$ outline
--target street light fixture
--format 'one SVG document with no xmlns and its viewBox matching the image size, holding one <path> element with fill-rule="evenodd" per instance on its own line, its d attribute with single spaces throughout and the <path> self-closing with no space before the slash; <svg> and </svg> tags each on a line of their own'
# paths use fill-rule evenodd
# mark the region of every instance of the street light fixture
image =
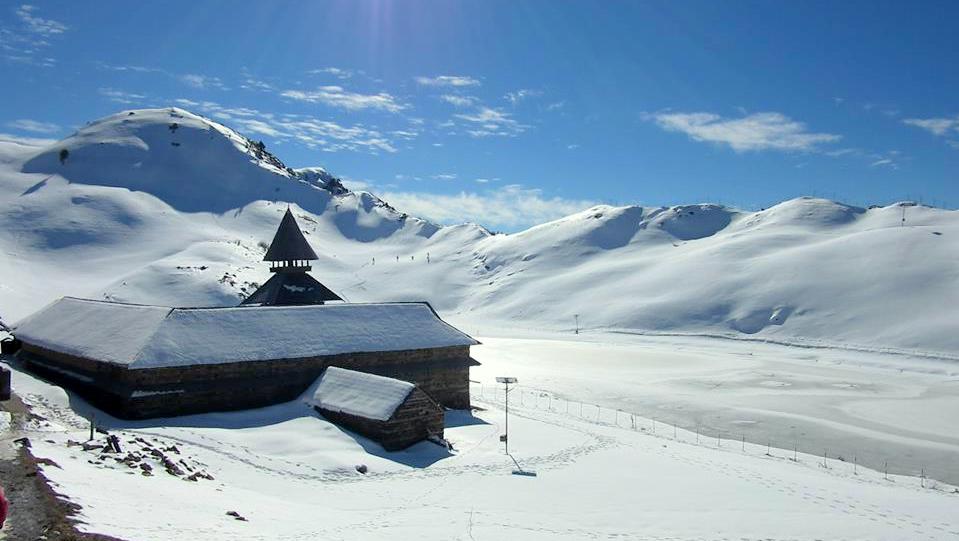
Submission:
<svg viewBox="0 0 959 541">
<path fill-rule="evenodd" d="M 499 437 L 502 442 L 504 442 L 506 454 L 509 455 L 508 440 L 508 420 L 509 408 L 508 410 L 509 402 L 508 400 L 510 391 L 509 386 L 511 384 L 515 384 L 519 381 L 514 377 L 496 377 L 496 382 L 505 384 L 505 433 Z"/>
</svg>

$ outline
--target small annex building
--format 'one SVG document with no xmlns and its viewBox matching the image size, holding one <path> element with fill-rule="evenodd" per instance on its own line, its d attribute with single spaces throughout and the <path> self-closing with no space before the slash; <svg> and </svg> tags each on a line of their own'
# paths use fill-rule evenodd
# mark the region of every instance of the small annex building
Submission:
<svg viewBox="0 0 959 541">
<path fill-rule="evenodd" d="M 303 393 L 331 366 L 408 382 L 444 408 L 469 409 L 469 367 L 478 363 L 470 357 L 470 347 L 479 342 L 443 321 L 427 302 L 347 303 L 308 274 L 312 268 L 306 263 L 316 257 L 288 208 L 265 258 L 275 275 L 238 307 L 186 308 L 142 305 L 63 297 L 19 322 L 12 330 L 20 348 L 17 355 L 25 367 L 64 385 L 105 411 L 120 418 L 139 419 L 254 408 L 292 400 Z"/>
<path fill-rule="evenodd" d="M 416 385 L 405 381 L 331 366 L 322 375 L 311 402 L 315 409 L 330 421 L 376 441 L 388 451 L 399 450 L 430 437 L 443 437 L 444 421 L 444 411 L 441 405 Z"/>
</svg>

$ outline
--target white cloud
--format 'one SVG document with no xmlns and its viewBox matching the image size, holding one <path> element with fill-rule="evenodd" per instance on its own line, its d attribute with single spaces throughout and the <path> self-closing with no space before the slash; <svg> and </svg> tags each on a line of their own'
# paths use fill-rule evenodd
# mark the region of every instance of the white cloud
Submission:
<svg viewBox="0 0 959 541">
<path fill-rule="evenodd" d="M 415 80 L 418 84 L 425 86 L 446 87 L 461 87 L 480 86 L 480 81 L 472 77 L 466 76 L 440 75 L 435 77 L 416 77 Z"/>
<path fill-rule="evenodd" d="M 222 90 L 229 90 L 218 77 L 207 76 L 198 74 L 184 74 L 179 77 L 180 81 L 192 87 L 200 89 L 216 88 Z"/>
<path fill-rule="evenodd" d="M 959 132 L 959 116 L 949 118 L 945 117 L 937 118 L 930 118 L 924 119 L 914 118 L 904 119 L 902 123 L 924 129 L 937 136 L 945 136 L 948 132 L 953 131 Z"/>
<path fill-rule="evenodd" d="M 854 148 L 842 148 L 837 150 L 827 151 L 823 153 L 826 155 L 832 157 L 840 157 L 845 155 L 856 154 L 861 154 L 861 150 Z"/>
<path fill-rule="evenodd" d="M 442 100 L 457 107 L 470 107 L 474 105 L 478 102 L 477 98 L 470 96 L 451 95 L 448 94 L 440 96 Z"/>
<path fill-rule="evenodd" d="M 457 118 L 468 122 L 472 124 L 472 128 L 467 130 L 469 134 L 475 137 L 498 136 L 514 136 L 527 130 L 529 126 L 520 123 L 513 119 L 510 114 L 490 107 L 482 106 L 474 113 L 466 113 L 453 115 Z"/>
<path fill-rule="evenodd" d="M 947 140 L 946 143 L 951 147 L 955 149 L 959 150 L 959 141 L 955 140 Z"/>
<path fill-rule="evenodd" d="M 565 101 L 557 101 L 559 102 L 554 102 L 547 105 L 546 105 L 545 109 L 548 111 L 552 111 L 561 109 L 565 107 L 566 103 Z"/>
<path fill-rule="evenodd" d="M 452 173 L 442 173 L 440 174 L 434 174 L 431 178 L 435 180 L 450 181 L 457 179 L 457 175 Z"/>
<path fill-rule="evenodd" d="M 276 90 L 272 84 L 252 77 L 246 77 L 243 82 L 239 85 L 241 89 L 267 92 L 272 92 Z"/>
<path fill-rule="evenodd" d="M 527 89 L 520 89 L 514 92 L 509 92 L 503 97 L 508 100 L 514 107 L 522 101 L 529 98 L 542 96 L 542 91 Z"/>
<path fill-rule="evenodd" d="M 335 67 L 325 67 L 327 68 L 322 68 L 310 70 L 306 73 L 315 74 L 326 74 L 334 76 L 340 79 L 348 79 L 353 76 L 353 72 L 350 70 L 343 69 Z"/>
<path fill-rule="evenodd" d="M 196 109 L 230 124 L 243 133 L 253 133 L 266 135 L 280 140 L 294 142 L 312 149 L 329 152 L 348 151 L 363 151 L 373 153 L 385 152 L 392 153 L 397 151 L 392 140 L 378 131 L 361 125 L 345 126 L 330 121 L 302 115 L 276 115 L 252 109 L 239 107 L 230 108 L 211 101 L 198 102 L 186 99 L 178 99 L 177 103 L 185 107 Z"/>
<path fill-rule="evenodd" d="M 30 5 L 24 4 L 16 9 L 16 14 L 25 25 L 28 31 L 34 34 L 42 36 L 50 36 L 64 33 L 69 28 L 65 25 L 55 20 L 42 18 L 35 14 L 37 7 Z"/>
<path fill-rule="evenodd" d="M 498 189 L 479 193 L 463 191 L 457 194 L 437 194 L 417 192 L 384 192 L 382 198 L 398 209 L 416 216 L 421 216 L 440 223 L 460 223 L 466 221 L 478 223 L 494 229 L 516 230 L 560 218 L 595 205 L 594 201 L 582 200 L 573 200 L 556 197 L 545 197 L 541 190 L 525 188 L 519 185 L 508 185 Z"/>
<path fill-rule="evenodd" d="M 16 23 L 11 25 L 0 25 L 0 51 L 5 59 L 9 61 L 43 67 L 52 67 L 56 65 L 56 59 L 43 54 L 44 49 L 51 45 L 51 41 L 67 31 L 68 27 L 62 23 L 51 19 L 42 18 L 36 14 L 38 8 L 28 4 L 23 4 L 12 9 L 16 16 Z"/>
<path fill-rule="evenodd" d="M 98 88 L 98 93 L 103 96 L 114 102 L 124 104 L 131 104 L 139 102 L 146 99 L 146 95 L 123 91 L 111 88 Z"/>
<path fill-rule="evenodd" d="M 115 65 L 102 62 L 97 62 L 97 64 L 100 68 L 115 71 L 124 72 L 147 73 L 166 73 L 165 70 L 158 68 L 141 66 L 139 65 Z"/>
<path fill-rule="evenodd" d="M 484 184 L 489 183 L 489 179 L 485 178 L 476 178 L 474 181 L 477 183 Z"/>
<path fill-rule="evenodd" d="M 754 113 L 741 118 L 729 119 L 712 113 L 697 112 L 693 113 L 660 113 L 649 115 L 664 130 L 684 133 L 695 141 L 715 143 L 728 145 L 737 152 L 769 150 L 790 151 L 809 151 L 816 150 L 820 144 L 835 142 L 841 139 L 839 135 L 809 132 L 803 123 L 793 120 L 781 113 L 771 112 Z"/>
<path fill-rule="evenodd" d="M 895 164 L 893 160 L 888 158 L 883 158 L 875 161 L 870 164 L 871 167 L 877 167 L 882 166 L 895 167 Z"/>
<path fill-rule="evenodd" d="M 350 92 L 339 86 L 332 85 L 320 87 L 313 91 L 287 90 L 281 93 L 282 96 L 296 100 L 314 103 L 321 103 L 331 106 L 349 110 L 376 109 L 395 113 L 407 108 L 401 104 L 390 94 L 383 92 L 376 94 L 363 94 Z"/>
<path fill-rule="evenodd" d="M 28 119 L 19 119 L 7 123 L 6 126 L 17 130 L 30 132 L 34 133 L 49 134 L 60 132 L 61 128 L 58 124 L 44 122 Z"/>
</svg>

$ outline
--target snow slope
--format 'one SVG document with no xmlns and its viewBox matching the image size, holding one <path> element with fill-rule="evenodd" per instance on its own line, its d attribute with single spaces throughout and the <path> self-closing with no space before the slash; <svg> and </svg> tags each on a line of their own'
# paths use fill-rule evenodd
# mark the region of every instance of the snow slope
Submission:
<svg viewBox="0 0 959 541">
<path fill-rule="evenodd" d="M 130 110 L 92 123 L 66 139 L 52 144 L 0 142 L 0 252 L 0 316 L 9 325 L 59 296 L 69 295 L 166 305 L 231 305 L 269 277 L 259 260 L 288 202 L 321 259 L 314 264 L 314 276 L 351 301 L 427 300 L 453 321 L 489 327 L 573 330 L 575 315 L 584 329 L 658 333 L 687 333 L 928 353 L 948 357 L 959 357 L 959 335 L 953 331 L 959 296 L 959 213 L 905 203 L 867 210 L 820 199 L 800 198 L 755 213 L 707 204 L 661 208 L 600 206 L 511 235 L 494 235 L 474 224 L 441 227 L 399 212 L 369 193 L 347 191 L 330 173 L 318 168 L 291 170 L 260 146 L 226 127 L 181 109 Z"/>
</svg>

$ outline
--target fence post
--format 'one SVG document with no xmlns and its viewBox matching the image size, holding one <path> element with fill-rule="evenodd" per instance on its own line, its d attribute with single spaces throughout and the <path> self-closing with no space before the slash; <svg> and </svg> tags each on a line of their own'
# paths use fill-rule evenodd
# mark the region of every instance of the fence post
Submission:
<svg viewBox="0 0 959 541">
<path fill-rule="evenodd" d="M 742 438 L 742 452 L 745 452 L 745 437 L 743 433 Z"/>
</svg>

